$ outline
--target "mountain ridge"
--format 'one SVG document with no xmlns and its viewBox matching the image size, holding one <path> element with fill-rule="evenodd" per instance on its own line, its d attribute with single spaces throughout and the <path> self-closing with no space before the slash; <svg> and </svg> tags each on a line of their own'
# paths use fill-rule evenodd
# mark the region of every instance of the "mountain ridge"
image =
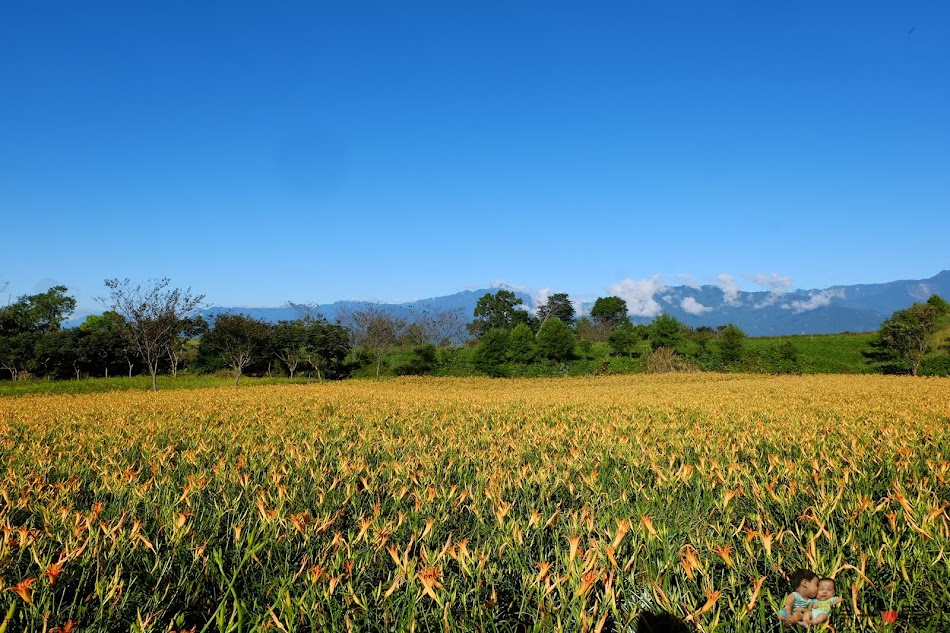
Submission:
<svg viewBox="0 0 950 633">
<path fill-rule="evenodd" d="M 651 284 L 633 285 L 612 293 L 626 300 L 634 323 L 648 323 L 661 313 L 670 314 L 691 327 L 724 325 L 732 322 L 750 336 L 765 336 L 875 331 L 891 314 L 935 294 L 950 298 L 950 270 L 944 270 L 930 278 L 919 280 L 900 280 L 875 284 L 838 285 L 822 289 L 777 290 L 748 292 L 715 285 L 703 286 Z M 341 310 L 372 306 L 409 318 L 425 310 L 446 310 L 461 309 L 466 320 L 470 320 L 479 299 L 485 294 L 507 289 L 515 293 L 530 311 L 537 309 L 536 297 L 507 285 L 406 302 L 389 304 L 350 300 L 312 306 L 311 310 L 334 322 L 339 317 Z M 262 308 L 214 306 L 201 311 L 207 319 L 224 312 L 238 313 L 271 322 L 294 319 L 300 316 L 291 306 Z M 592 303 L 583 302 L 575 307 L 580 315 L 589 313 Z"/>
</svg>

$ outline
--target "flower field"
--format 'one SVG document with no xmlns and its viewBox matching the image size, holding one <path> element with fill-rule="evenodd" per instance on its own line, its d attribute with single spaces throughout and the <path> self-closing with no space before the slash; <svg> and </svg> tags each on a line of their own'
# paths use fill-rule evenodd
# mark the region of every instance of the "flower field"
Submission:
<svg viewBox="0 0 950 633">
<path fill-rule="evenodd" d="M 791 570 L 802 566 L 836 578 L 843 602 L 830 616 L 836 631 L 950 629 L 950 380 L 871 376 L 778 377 L 692 374 L 531 380 L 411 379 L 179 391 L 0 398 L 0 631 L 445 631 L 498 630 L 633 631 L 641 610 L 673 612 L 703 631 L 759 631 L 773 628 Z M 885 623 L 881 611 L 897 611 L 896 622 Z"/>
</svg>

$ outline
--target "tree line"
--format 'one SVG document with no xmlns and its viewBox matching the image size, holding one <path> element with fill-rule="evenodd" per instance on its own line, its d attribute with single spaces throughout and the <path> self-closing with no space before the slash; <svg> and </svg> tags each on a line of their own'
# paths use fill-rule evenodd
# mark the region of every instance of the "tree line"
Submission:
<svg viewBox="0 0 950 633">
<path fill-rule="evenodd" d="M 230 371 L 238 384 L 244 374 L 298 376 L 303 373 L 320 380 L 345 378 L 358 371 L 364 375 L 436 373 L 451 358 L 465 357 L 470 372 L 493 376 L 524 375 L 539 367 L 548 373 L 563 372 L 570 362 L 587 361 L 594 372 L 607 370 L 612 360 L 629 360 L 627 367 L 650 371 L 713 370 L 795 373 L 802 370 L 798 351 L 788 339 L 754 353 L 746 346 L 746 335 L 735 325 L 692 328 L 664 313 L 647 325 L 631 323 L 624 299 L 614 296 L 597 298 L 588 315 L 579 318 L 567 293 L 552 293 L 533 315 L 513 292 L 504 289 L 480 297 L 470 320 L 459 310 L 432 310 L 401 316 L 373 305 L 342 310 L 332 324 L 310 304 L 291 304 L 299 318 L 269 323 L 238 313 L 222 313 L 206 319 L 199 315 L 205 297 L 173 286 L 167 278 L 138 284 L 124 278 L 105 280 L 106 293 L 97 299 L 106 309 L 103 314 L 89 316 L 76 328 L 61 327 L 77 305 L 65 286 L 56 286 L 41 294 L 24 295 L 0 309 L 0 378 L 13 380 L 30 377 L 57 379 L 149 374 L 154 390 L 160 373 Z M 882 372 L 916 374 L 936 349 L 950 350 L 945 333 L 950 324 L 950 305 L 936 294 L 927 301 L 896 312 L 883 323 L 865 357 Z M 937 373 L 950 374 L 950 354 L 938 358 Z M 394 350 L 401 350 L 401 362 L 387 367 Z"/>
<path fill-rule="evenodd" d="M 625 299 L 614 296 L 597 298 L 588 315 L 577 319 L 574 307 L 566 293 L 551 294 L 534 316 L 521 308 L 523 301 L 510 291 L 503 290 L 482 297 L 477 304 L 469 330 L 476 338 L 473 365 L 482 372 L 496 377 L 518 372 L 520 366 L 541 362 L 564 364 L 582 358 L 590 358 L 596 343 L 606 344 L 608 358 L 603 359 L 600 370 L 606 370 L 609 356 L 645 360 L 645 369 L 653 371 L 702 370 L 763 370 L 750 366 L 744 343 L 746 334 L 734 324 L 711 327 L 692 328 L 671 315 L 661 314 L 648 325 L 631 323 Z M 769 364 L 767 372 L 792 372 L 800 370 L 796 350 L 787 342 L 766 354 Z"/>
<path fill-rule="evenodd" d="M 340 379 L 369 364 L 380 374 L 386 353 L 395 346 L 448 345 L 463 334 L 465 323 L 460 311 L 422 311 L 411 319 L 395 316 L 375 306 L 340 311 L 337 322 L 331 323 L 308 304 L 290 304 L 300 316 L 296 319 L 270 323 L 238 313 L 221 313 L 207 320 L 198 313 L 204 298 L 188 289 L 174 288 L 167 278 L 138 284 L 126 279 L 106 279 L 106 295 L 97 299 L 106 309 L 102 315 L 90 315 L 76 328 L 61 327 L 77 305 L 65 286 L 56 286 L 43 293 L 21 296 L 0 310 L 0 369 L 7 380 L 35 377 L 57 379 L 148 374 L 155 390 L 159 373 L 177 374 L 180 369 L 203 373 L 227 369 L 233 373 L 236 385 L 246 373 L 293 376 L 305 372 L 319 379 Z"/>
</svg>

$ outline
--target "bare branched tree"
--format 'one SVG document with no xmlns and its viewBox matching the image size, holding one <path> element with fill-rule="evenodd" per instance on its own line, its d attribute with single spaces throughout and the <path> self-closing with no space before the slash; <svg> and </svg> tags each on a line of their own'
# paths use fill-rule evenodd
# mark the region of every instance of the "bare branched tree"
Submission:
<svg viewBox="0 0 950 633">
<path fill-rule="evenodd" d="M 186 317 L 182 319 L 177 332 L 167 339 L 165 350 L 173 378 L 177 376 L 178 368 L 190 347 L 193 347 L 195 339 L 207 331 L 209 324 L 199 315 L 195 317 Z"/>
<path fill-rule="evenodd" d="M 376 362 L 376 378 L 380 376 L 382 360 L 387 352 L 398 344 L 402 338 L 408 324 L 408 319 L 399 316 L 376 305 L 368 305 L 362 308 L 350 309 L 341 309 L 338 313 L 338 317 L 341 323 L 349 332 L 354 345 L 363 347 L 373 352 Z"/>
<path fill-rule="evenodd" d="M 134 284 L 128 279 L 105 279 L 108 296 L 98 297 L 97 301 L 123 318 L 118 325 L 119 330 L 146 363 L 152 378 L 152 389 L 157 391 L 157 375 L 160 362 L 166 351 L 168 340 L 178 334 L 182 319 L 202 305 L 204 295 L 192 295 L 190 289 L 170 288 L 170 279 L 151 280 L 144 284 Z"/>
<path fill-rule="evenodd" d="M 282 361 L 288 370 L 290 378 L 293 378 L 298 366 L 304 359 L 307 340 L 307 326 L 303 320 L 278 322 L 274 328 L 274 354 L 278 360 Z"/>
<path fill-rule="evenodd" d="M 300 319 L 309 319 L 317 321 L 323 320 L 324 318 L 323 314 L 319 311 L 319 304 L 313 303 L 298 303 L 291 301 L 287 301 L 286 305 L 294 310 Z"/>
<path fill-rule="evenodd" d="M 430 343 L 440 346 L 456 345 L 462 342 L 468 336 L 467 322 L 463 308 L 448 309 L 426 308 L 419 312 L 413 312 L 411 319 L 412 323 L 411 327 L 417 332 L 417 338 L 422 339 L 415 344 Z"/>
</svg>

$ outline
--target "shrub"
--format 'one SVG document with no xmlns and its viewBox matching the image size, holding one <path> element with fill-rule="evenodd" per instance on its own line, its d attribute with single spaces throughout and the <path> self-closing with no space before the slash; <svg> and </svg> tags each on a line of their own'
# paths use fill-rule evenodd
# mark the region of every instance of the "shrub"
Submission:
<svg viewBox="0 0 950 633">
<path fill-rule="evenodd" d="M 665 347 L 660 347 L 648 354 L 646 371 L 650 373 L 691 372 L 699 371 L 697 367 L 689 362 L 684 358 L 678 355 L 673 348 Z"/>
</svg>

